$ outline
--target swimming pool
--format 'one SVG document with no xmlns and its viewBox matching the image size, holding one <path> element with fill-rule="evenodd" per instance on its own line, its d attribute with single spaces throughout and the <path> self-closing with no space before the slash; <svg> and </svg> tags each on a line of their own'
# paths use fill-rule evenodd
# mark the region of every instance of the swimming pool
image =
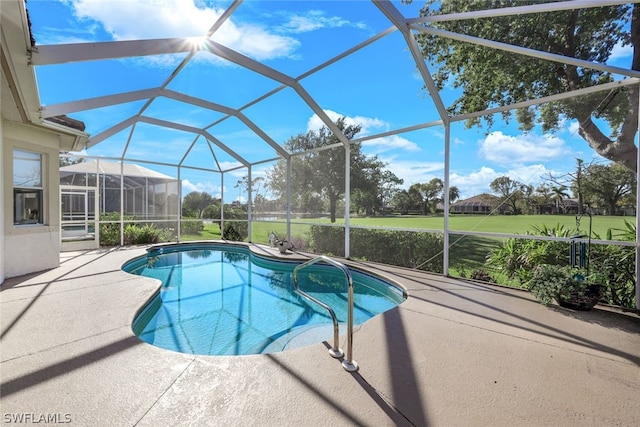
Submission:
<svg viewBox="0 0 640 427">
<path fill-rule="evenodd" d="M 171 245 L 150 249 L 147 255 L 132 260 L 121 267 L 125 272 L 159 279 L 162 283 L 160 291 L 140 310 L 133 322 L 134 333 L 145 342 L 170 350 L 192 354 L 215 355 L 244 355 L 276 352 L 330 339 L 333 328 L 331 319 L 328 313 L 293 290 L 292 271 L 299 262 L 267 258 L 254 254 L 245 246 L 211 243 Z M 399 286 L 363 271 L 350 268 L 354 286 L 354 325 L 360 324 L 373 317 L 396 306 L 405 300 L 407 294 Z M 334 267 L 322 264 L 316 264 L 300 271 L 298 277 L 299 288 L 334 308 L 339 322 L 347 322 L 347 288 L 344 273 Z"/>
</svg>

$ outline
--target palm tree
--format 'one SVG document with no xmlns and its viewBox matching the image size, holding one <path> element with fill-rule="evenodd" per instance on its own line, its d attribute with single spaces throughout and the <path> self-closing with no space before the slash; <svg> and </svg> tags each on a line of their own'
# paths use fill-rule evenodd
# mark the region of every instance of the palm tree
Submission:
<svg viewBox="0 0 640 427">
<path fill-rule="evenodd" d="M 567 191 L 567 187 L 563 185 L 555 186 L 551 188 L 552 195 L 552 199 L 555 203 L 556 207 L 556 213 L 560 213 L 561 206 L 564 214 L 564 205 L 563 200 L 569 197 L 569 194 L 565 191 Z"/>
<path fill-rule="evenodd" d="M 460 196 L 460 192 L 458 187 L 456 186 L 450 186 L 449 189 L 449 203 L 452 203 L 456 201 Z"/>
</svg>

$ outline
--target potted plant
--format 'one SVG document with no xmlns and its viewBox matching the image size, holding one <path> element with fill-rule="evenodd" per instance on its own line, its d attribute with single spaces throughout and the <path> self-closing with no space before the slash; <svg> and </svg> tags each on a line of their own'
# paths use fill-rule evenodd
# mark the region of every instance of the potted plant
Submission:
<svg viewBox="0 0 640 427">
<path fill-rule="evenodd" d="M 588 280 L 583 276 L 582 271 L 570 266 L 564 266 L 543 264 L 536 267 L 532 278 L 526 285 L 531 292 L 542 304 L 547 305 L 551 304 L 554 300 L 561 306 L 577 310 L 589 310 L 597 304 L 602 295 L 602 290 L 600 285 L 590 284 Z"/>
<path fill-rule="evenodd" d="M 294 248 L 293 244 L 286 240 L 279 240 L 277 243 L 280 253 L 284 254 L 287 250 L 291 249 L 292 251 Z"/>
</svg>

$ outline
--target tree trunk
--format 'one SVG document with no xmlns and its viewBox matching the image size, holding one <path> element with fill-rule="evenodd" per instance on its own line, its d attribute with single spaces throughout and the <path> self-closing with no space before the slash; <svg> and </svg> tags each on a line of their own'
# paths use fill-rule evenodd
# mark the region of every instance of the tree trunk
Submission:
<svg viewBox="0 0 640 427">
<path fill-rule="evenodd" d="M 637 150 L 634 139 L 638 124 L 638 86 L 631 86 L 626 88 L 626 92 L 628 99 L 628 107 L 624 121 L 617 139 L 613 141 L 600 131 L 589 115 L 585 117 L 575 117 L 579 124 L 579 135 L 600 155 L 624 166 L 633 171 L 637 169 Z M 634 47 L 634 51 L 631 69 L 640 71 L 640 4 L 636 3 L 633 9 L 631 23 L 631 43 Z M 581 87 L 581 81 L 575 66 L 567 66 L 563 69 L 559 68 L 568 90 L 575 90 Z M 564 53 L 570 56 L 576 56 L 574 46 L 569 45 Z M 570 27 L 572 33 L 574 31 L 574 27 Z"/>
<path fill-rule="evenodd" d="M 337 196 L 331 195 L 329 197 L 330 207 L 329 205 L 330 215 L 330 222 L 335 224 L 336 218 L 337 200 Z"/>
</svg>

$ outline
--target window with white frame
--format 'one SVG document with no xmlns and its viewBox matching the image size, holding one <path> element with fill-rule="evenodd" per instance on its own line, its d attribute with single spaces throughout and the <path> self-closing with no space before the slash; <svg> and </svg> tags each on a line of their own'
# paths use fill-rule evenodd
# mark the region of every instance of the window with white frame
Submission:
<svg viewBox="0 0 640 427">
<path fill-rule="evenodd" d="M 14 225 L 39 224 L 43 224 L 43 196 L 42 163 L 42 154 L 18 149 L 14 149 L 13 154 L 13 180 L 14 202 Z"/>
</svg>

